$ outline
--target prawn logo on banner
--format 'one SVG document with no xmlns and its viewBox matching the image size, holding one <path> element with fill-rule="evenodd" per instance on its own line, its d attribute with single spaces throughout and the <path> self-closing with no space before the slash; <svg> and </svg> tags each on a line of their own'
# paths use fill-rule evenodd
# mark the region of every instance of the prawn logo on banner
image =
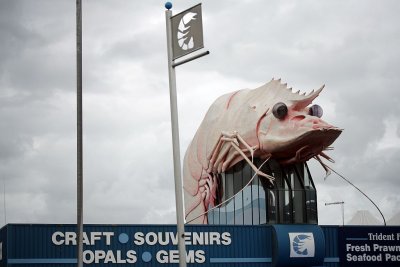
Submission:
<svg viewBox="0 0 400 267">
<path fill-rule="evenodd" d="M 314 257 L 315 255 L 315 245 L 313 233 L 309 232 L 311 233 L 288 233 L 290 242 L 290 256 L 291 258 L 300 257 Z"/>
<path fill-rule="evenodd" d="M 173 58 L 175 59 L 184 56 L 204 47 L 203 39 L 202 16 L 201 3 L 175 15 L 171 18 L 172 30 L 172 38 Z"/>
<path fill-rule="evenodd" d="M 184 50 L 188 50 L 193 48 L 194 47 L 193 36 L 191 36 L 190 31 L 190 23 L 191 21 L 196 19 L 196 17 L 197 13 L 189 12 L 182 17 L 182 18 L 179 23 L 178 29 L 177 36 L 179 47 L 180 47 Z"/>
</svg>

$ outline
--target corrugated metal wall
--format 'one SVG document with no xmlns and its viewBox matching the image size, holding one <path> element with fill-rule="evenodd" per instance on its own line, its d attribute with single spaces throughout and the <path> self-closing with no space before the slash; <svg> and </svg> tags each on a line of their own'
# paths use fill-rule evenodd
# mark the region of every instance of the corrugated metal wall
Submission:
<svg viewBox="0 0 400 267">
<path fill-rule="evenodd" d="M 338 241 L 338 226 L 322 226 L 325 238 L 325 259 L 324 266 L 329 267 L 338 267 L 340 266 L 339 262 Z"/>
</svg>

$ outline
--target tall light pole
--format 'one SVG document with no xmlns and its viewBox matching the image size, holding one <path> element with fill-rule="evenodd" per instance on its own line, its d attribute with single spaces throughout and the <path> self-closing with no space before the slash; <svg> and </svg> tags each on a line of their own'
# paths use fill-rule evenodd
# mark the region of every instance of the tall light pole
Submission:
<svg viewBox="0 0 400 267">
<path fill-rule="evenodd" d="M 177 100 L 175 67 L 186 63 L 203 56 L 209 54 L 209 51 L 204 52 L 183 60 L 179 62 L 175 62 L 175 59 L 189 54 L 203 47 L 201 16 L 201 4 L 197 5 L 177 15 L 173 16 L 171 11 L 172 5 L 171 1 L 164 4 L 166 9 L 165 13 L 166 23 L 167 47 L 169 82 L 170 96 L 171 123 L 173 150 L 174 179 L 175 183 L 175 192 L 177 223 L 177 229 L 179 256 L 179 267 L 186 267 L 186 250 L 184 237 L 185 233 L 184 226 L 184 212 L 181 169 L 179 136 L 178 113 Z M 184 34 L 192 34 L 198 36 L 194 39 L 201 41 L 199 42 L 195 41 L 189 49 L 176 48 L 177 38 L 178 23 L 173 24 L 173 20 L 176 22 L 182 22 L 184 14 L 186 14 L 190 11 L 193 11 L 190 13 L 196 15 L 197 26 L 192 24 L 185 29 L 185 31 L 189 29 L 194 31 L 191 33 L 187 32 Z"/>
<path fill-rule="evenodd" d="M 76 36 L 77 58 L 77 238 L 78 242 L 77 251 L 77 267 L 83 267 L 83 153 L 82 130 L 82 5 L 81 0 L 76 0 Z"/>
<path fill-rule="evenodd" d="M 339 201 L 341 202 L 335 202 L 325 203 L 325 206 L 332 205 L 341 205 L 342 215 L 342 224 L 344 227 L 344 201 Z"/>
<path fill-rule="evenodd" d="M 172 43 L 171 20 L 172 13 L 170 9 L 167 9 L 165 13 L 166 17 L 167 45 L 169 78 L 170 92 L 171 125 L 172 132 L 173 154 L 174 173 L 175 189 L 176 210 L 177 218 L 177 231 L 178 239 L 179 261 L 179 267 L 186 267 L 186 251 L 184 237 L 184 224 L 182 188 L 181 167 L 180 156 L 179 132 L 177 102 L 176 81 L 175 69 L 173 66 L 173 55 L 171 43 Z"/>
</svg>

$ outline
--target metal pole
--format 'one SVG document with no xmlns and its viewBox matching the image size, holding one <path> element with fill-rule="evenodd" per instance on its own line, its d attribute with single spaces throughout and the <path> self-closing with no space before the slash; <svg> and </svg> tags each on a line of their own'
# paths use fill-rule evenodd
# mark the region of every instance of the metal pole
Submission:
<svg viewBox="0 0 400 267">
<path fill-rule="evenodd" d="M 77 267 L 83 267 L 83 153 L 82 130 L 82 7 L 81 0 L 76 0 L 76 24 L 77 60 L 77 238 L 78 242 L 77 251 Z"/>
<path fill-rule="evenodd" d="M 184 219 L 183 210 L 182 185 L 181 172 L 180 153 L 179 136 L 178 115 L 177 104 L 176 81 L 175 69 L 173 67 L 172 35 L 171 22 L 172 11 L 167 9 L 165 13 L 166 17 L 167 45 L 168 53 L 168 66 L 169 74 L 170 96 L 171 120 L 172 133 L 173 151 L 175 186 L 176 213 L 177 215 L 177 229 L 179 253 L 179 267 L 186 267 L 186 251 L 184 237 Z"/>
<path fill-rule="evenodd" d="M 341 204 L 342 208 L 341 206 L 342 210 L 342 226 L 344 226 L 344 202 L 342 202 Z"/>
<path fill-rule="evenodd" d="M 8 224 L 7 223 L 7 218 L 6 203 L 6 184 L 4 176 L 3 178 L 3 196 L 4 200 L 3 198 L 4 202 L 3 200 L 4 208 L 4 225 Z"/>
</svg>

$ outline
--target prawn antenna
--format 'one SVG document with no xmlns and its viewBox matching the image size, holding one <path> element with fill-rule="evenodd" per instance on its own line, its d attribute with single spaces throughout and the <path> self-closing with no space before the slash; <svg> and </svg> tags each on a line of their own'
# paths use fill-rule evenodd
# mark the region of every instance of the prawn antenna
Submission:
<svg viewBox="0 0 400 267">
<path fill-rule="evenodd" d="M 324 163 L 319 159 L 317 159 L 321 164 L 324 168 L 326 170 L 332 171 L 334 173 L 344 180 L 359 191 L 362 194 L 374 205 L 379 212 L 383 219 L 384 224 L 386 227 L 386 222 L 385 218 L 383 214 L 375 202 L 365 193 L 359 188 L 346 178 L 342 175 L 333 169 L 329 166 Z"/>
</svg>

